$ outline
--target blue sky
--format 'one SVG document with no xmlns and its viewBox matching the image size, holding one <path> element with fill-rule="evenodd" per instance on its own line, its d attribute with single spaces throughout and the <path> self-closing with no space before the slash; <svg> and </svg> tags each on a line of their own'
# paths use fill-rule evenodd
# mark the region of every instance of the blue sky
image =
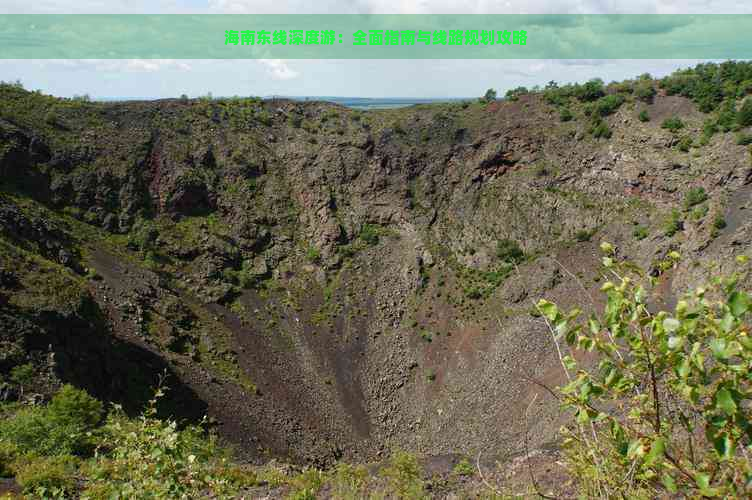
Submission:
<svg viewBox="0 0 752 500">
<path fill-rule="evenodd" d="M 697 60 L 246 60 L 242 61 L 204 60 L 0 60 L 0 80 L 21 80 L 26 87 L 62 96 L 87 93 L 94 97 L 170 97 L 185 93 L 194 96 L 210 93 L 217 95 L 327 95 L 377 97 L 431 97 L 476 96 L 493 86 L 501 91 L 521 85 L 543 84 L 552 79 L 560 82 L 581 81 L 597 76 L 607 81 L 624 79 L 647 71 L 659 77 L 677 68 L 696 64 Z M 481 14 L 600 13 L 752 13 L 750 3 L 736 0 L 633 0 L 629 2 L 607 0 L 419 0 L 180 0 L 0 0 L 0 14 L 73 13 L 202 13 L 213 14 L 252 13 L 357 13 L 372 14 L 433 13 L 440 14 L 463 13 Z"/>
</svg>

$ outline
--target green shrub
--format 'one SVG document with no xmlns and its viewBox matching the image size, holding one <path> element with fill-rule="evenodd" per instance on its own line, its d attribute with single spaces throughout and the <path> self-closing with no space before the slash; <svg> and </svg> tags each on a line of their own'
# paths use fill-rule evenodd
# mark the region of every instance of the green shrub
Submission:
<svg viewBox="0 0 752 500">
<path fill-rule="evenodd" d="M 623 103 L 625 99 L 622 94 L 611 94 L 598 99 L 595 104 L 595 110 L 599 115 L 604 117 L 609 115 L 615 112 Z"/>
<path fill-rule="evenodd" d="M 561 108 L 560 112 L 559 113 L 559 117 L 561 122 L 566 122 L 571 121 L 574 117 L 574 116 L 570 110 L 571 109 L 564 107 L 566 108 Z"/>
<path fill-rule="evenodd" d="M 14 366 L 11 370 L 10 376 L 10 380 L 14 383 L 20 386 L 22 396 L 25 388 L 30 384 L 33 379 L 34 371 L 34 366 L 30 363 L 26 363 L 26 364 Z"/>
<path fill-rule="evenodd" d="M 644 239 L 649 235 L 649 231 L 647 227 L 645 226 L 639 226 L 635 227 L 632 234 L 635 239 L 639 241 Z"/>
<path fill-rule="evenodd" d="M 76 487 L 75 475 L 76 469 L 76 461 L 73 457 L 65 455 L 50 457 L 31 457 L 21 459 L 14 464 L 16 481 L 25 493 L 44 498 L 59 498 L 72 497 Z"/>
<path fill-rule="evenodd" d="M 735 130 L 739 128 L 739 124 L 737 118 L 737 114 L 735 106 L 735 99 L 727 99 L 722 104 L 717 117 L 716 122 L 718 126 L 722 131 L 727 132 L 731 130 Z"/>
<path fill-rule="evenodd" d="M 654 97 L 656 93 L 652 80 L 641 80 L 635 84 L 633 92 L 635 97 L 645 102 L 652 102 Z"/>
<path fill-rule="evenodd" d="M 66 385 L 54 396 L 48 407 L 26 407 L 20 409 L 0 423 L 0 440 L 8 442 L 15 446 L 23 453 L 31 453 L 46 455 L 89 454 L 92 448 L 92 437 L 88 434 L 101 419 L 102 404 L 82 391 Z"/>
<path fill-rule="evenodd" d="M 727 223 L 723 215 L 719 214 L 714 218 L 713 225 L 713 227 L 718 230 L 721 230 L 727 227 Z"/>
<path fill-rule="evenodd" d="M 97 425 L 101 420 L 103 408 L 102 403 L 90 396 L 86 391 L 78 389 L 70 385 L 65 385 L 54 396 L 47 407 L 47 412 L 51 420 L 55 423 L 62 426 L 74 426 L 86 430 L 90 429 Z"/>
<path fill-rule="evenodd" d="M 106 492 L 109 497 L 120 498 L 195 498 L 207 496 L 224 497 L 233 491 L 236 480 L 230 481 L 224 475 L 220 475 L 227 458 L 211 436 L 207 438 L 201 427 L 191 426 L 179 431 L 176 421 L 156 419 L 156 400 L 164 395 L 159 389 L 142 416 L 136 419 L 129 419 L 120 411 L 111 412 L 101 430 L 102 443 L 106 445 L 106 450 L 90 468 L 89 475 L 91 479 L 87 486 L 88 491 Z"/>
<path fill-rule="evenodd" d="M 333 498 L 354 500 L 360 498 L 368 498 L 365 489 L 367 485 L 369 474 L 368 470 L 365 466 L 361 465 L 354 466 L 346 463 L 340 463 L 335 467 L 332 483 L 332 492 Z"/>
<path fill-rule="evenodd" d="M 458 462 L 453 468 L 453 474 L 460 476 L 467 476 L 469 477 L 475 475 L 475 469 L 468 459 L 464 458 Z"/>
<path fill-rule="evenodd" d="M 641 110 L 639 114 L 638 113 L 638 118 L 640 122 L 646 122 L 650 121 L 650 118 L 648 113 L 647 110 Z"/>
<path fill-rule="evenodd" d="M 686 208 L 690 208 L 701 203 L 702 203 L 708 199 L 705 189 L 702 187 L 696 187 L 691 189 L 685 193 L 684 201 L 684 205 Z"/>
<path fill-rule="evenodd" d="M 688 136 L 684 136 L 677 142 L 677 147 L 680 151 L 684 152 L 688 152 L 692 146 L 693 142 L 692 138 Z"/>
<path fill-rule="evenodd" d="M 735 141 L 737 145 L 748 145 L 752 144 L 752 135 L 739 132 L 736 137 L 736 141 Z"/>
<path fill-rule="evenodd" d="M 365 242 L 370 245 L 378 245 L 380 238 L 380 230 L 378 226 L 371 224 L 364 224 L 359 235 L 360 238 Z"/>
<path fill-rule="evenodd" d="M 672 117 L 664 120 L 662 124 L 661 123 L 661 128 L 666 129 L 672 132 L 675 132 L 683 128 L 684 124 L 680 118 L 676 117 Z"/>
<path fill-rule="evenodd" d="M 495 89 L 489 88 L 485 93 L 482 99 L 481 100 L 486 103 L 488 103 L 496 100 L 497 98 L 497 93 Z"/>
<path fill-rule="evenodd" d="M 579 100 L 585 102 L 591 102 L 601 98 L 605 94 L 603 81 L 598 78 L 589 81 L 583 85 L 575 85 L 573 92 L 575 97 Z"/>
<path fill-rule="evenodd" d="M 396 498 L 407 499 L 419 499 L 427 497 L 424 488 L 422 477 L 422 470 L 416 457 L 406 452 L 398 451 L 392 455 L 389 465 L 381 470 L 381 475 L 388 480 L 391 492 Z"/>
<path fill-rule="evenodd" d="M 519 96 L 528 94 L 529 90 L 523 86 L 521 86 L 516 88 L 508 90 L 505 95 L 508 100 L 513 101 L 518 101 Z"/>
<path fill-rule="evenodd" d="M 752 99 L 747 98 L 744 101 L 740 109 L 737 114 L 736 118 L 738 123 L 742 127 L 747 127 L 752 125 Z"/>
<path fill-rule="evenodd" d="M 323 485 L 326 478 L 324 474 L 320 470 L 313 468 L 306 468 L 305 470 L 290 480 L 289 483 L 294 492 L 288 498 L 288 500 L 296 499 L 297 500 L 314 500 L 318 497 L 316 495 Z"/>
<path fill-rule="evenodd" d="M 678 232 L 682 231 L 684 227 L 680 212 L 677 210 L 672 210 L 664 225 L 664 234 L 669 237 L 673 236 Z"/>
<path fill-rule="evenodd" d="M 505 262 L 516 263 L 521 262 L 524 257 L 524 253 L 519 244 L 514 240 L 505 238 L 497 241 L 496 255 L 498 259 Z"/>
<path fill-rule="evenodd" d="M 313 263 L 318 262 L 320 259 L 320 252 L 316 247 L 310 246 L 306 252 L 306 256 L 307 260 Z"/>
<path fill-rule="evenodd" d="M 694 207 L 691 212 L 691 218 L 696 221 L 704 218 L 707 214 L 709 210 L 708 206 L 703 204 L 704 205 L 699 205 Z"/>
<path fill-rule="evenodd" d="M 85 429 L 71 424 L 61 425 L 53 420 L 44 407 L 28 407 L 19 410 L 13 415 L 0 423 L 0 439 L 13 444 L 23 453 L 32 453 L 46 456 L 79 453 L 85 454 L 91 451 L 91 443 Z"/>
<path fill-rule="evenodd" d="M 257 121 L 266 126 L 271 126 L 272 124 L 272 118 L 270 114 L 265 110 L 261 110 L 256 116 Z"/>
<path fill-rule="evenodd" d="M 18 447 L 14 444 L 0 439 L 0 478 L 12 477 L 14 473 L 12 466 L 13 462 L 17 459 L 20 453 Z"/>
<path fill-rule="evenodd" d="M 576 241 L 581 242 L 585 242 L 590 241 L 590 240 L 595 233 L 595 229 L 584 229 L 582 230 L 578 230 L 575 235 L 575 237 Z"/>
<path fill-rule="evenodd" d="M 748 498 L 752 465 L 747 453 L 752 385 L 752 345 L 748 333 L 752 296 L 736 288 L 748 273 L 717 279 L 679 300 L 674 311 L 651 311 L 646 305 L 649 284 L 657 284 L 634 264 L 617 260 L 613 246 L 604 243 L 604 265 L 619 279 L 603 284 L 606 302 L 602 313 L 580 321 L 581 311 L 561 312 L 555 304 L 541 299 L 538 305 L 556 335 L 560 335 L 573 349 L 595 353 L 596 359 L 580 365 L 572 354 L 560 357 L 569 382 L 559 390 L 559 398 L 572 420 L 563 430 L 562 443 L 569 475 L 578 479 L 579 495 L 584 498 Z M 666 269 L 675 266 L 680 256 L 672 251 L 660 265 Z"/>
<path fill-rule="evenodd" d="M 588 129 L 588 133 L 597 139 L 602 138 L 608 139 L 612 136 L 612 132 L 609 127 L 607 123 L 599 117 L 592 120 Z"/>
</svg>

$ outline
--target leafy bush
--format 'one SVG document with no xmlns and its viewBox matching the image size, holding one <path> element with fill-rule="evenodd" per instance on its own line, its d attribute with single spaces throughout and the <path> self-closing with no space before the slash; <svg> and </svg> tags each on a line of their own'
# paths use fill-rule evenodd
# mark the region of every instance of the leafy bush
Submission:
<svg viewBox="0 0 752 500">
<path fill-rule="evenodd" d="M 727 223 L 723 215 L 718 214 L 714 219 L 713 223 L 713 227 L 718 230 L 721 230 L 727 227 Z"/>
<path fill-rule="evenodd" d="M 0 423 L 0 440 L 10 443 L 18 448 L 21 453 L 31 453 L 41 455 L 66 455 L 76 453 L 87 454 L 91 449 L 91 443 L 89 438 L 86 434 L 87 429 L 71 424 L 63 425 L 53 420 L 44 407 L 28 407 L 19 410 L 9 418 Z"/>
<path fill-rule="evenodd" d="M 727 99 L 722 104 L 716 119 L 716 124 L 722 131 L 726 132 L 738 129 L 737 113 L 735 107 L 735 99 Z"/>
<path fill-rule="evenodd" d="M 639 114 L 638 113 L 638 118 L 640 122 L 646 122 L 650 121 L 650 118 L 648 114 L 647 110 L 641 110 Z"/>
<path fill-rule="evenodd" d="M 692 146 L 693 142 L 692 138 L 688 136 L 684 136 L 677 142 L 677 147 L 680 151 L 684 152 L 688 152 Z"/>
<path fill-rule="evenodd" d="M 752 469 L 747 452 L 752 391 L 752 341 L 749 337 L 747 320 L 752 306 L 752 297 L 735 286 L 744 276 L 716 279 L 709 286 L 699 288 L 678 302 L 674 311 L 649 312 L 645 275 L 635 264 L 616 260 L 613 246 L 603 243 L 604 264 L 619 279 L 601 286 L 607 298 L 604 312 L 583 322 L 578 321 L 581 311 L 561 312 L 554 303 L 542 300 L 537 305 L 553 331 L 559 333 L 572 348 L 597 353 L 597 365 L 580 365 L 572 355 L 561 356 L 568 383 L 560 389 L 561 402 L 574 418 L 563 431 L 565 457 L 571 476 L 577 478 L 582 497 L 630 498 L 705 497 L 748 498 Z M 665 268 L 675 265 L 680 256 L 672 251 L 662 264 Z"/>
<path fill-rule="evenodd" d="M 707 214 L 709 210 L 708 206 L 705 204 L 699 205 L 694 207 L 691 212 L 691 218 L 696 221 L 704 218 Z"/>
<path fill-rule="evenodd" d="M 378 226 L 371 224 L 364 224 L 359 235 L 360 238 L 365 242 L 370 245 L 376 245 L 379 243 L 380 231 Z"/>
<path fill-rule="evenodd" d="M 666 129 L 672 132 L 676 132 L 684 127 L 684 124 L 679 117 L 672 117 L 664 120 L 660 128 Z"/>
<path fill-rule="evenodd" d="M 735 141 L 737 145 L 748 145 L 752 144 L 752 135 L 748 134 L 740 133 L 736 136 L 736 141 Z"/>
<path fill-rule="evenodd" d="M 633 233 L 632 233 L 634 238 L 639 241 L 645 239 L 649 234 L 648 228 L 644 226 L 638 226 L 634 228 Z"/>
<path fill-rule="evenodd" d="M 320 252 L 316 247 L 310 246 L 306 252 L 306 256 L 307 260 L 313 263 L 317 262 L 320 260 L 321 254 L 320 256 Z"/>
<path fill-rule="evenodd" d="M 595 104 L 595 108 L 597 113 L 601 116 L 607 116 L 611 114 L 617 110 L 623 103 L 625 99 L 623 95 L 619 94 L 611 94 L 598 99 Z"/>
<path fill-rule="evenodd" d="M 604 138 L 608 139 L 612 136 L 612 132 L 609 127 L 608 124 L 599 117 L 595 117 L 595 119 L 591 121 L 590 125 L 588 129 L 588 133 L 597 139 Z"/>
<path fill-rule="evenodd" d="M 21 459 L 14 465 L 16 480 L 25 493 L 44 498 L 62 498 L 72 496 L 76 486 L 74 475 L 76 470 L 76 462 L 73 456 L 62 455 L 51 457 L 34 457 Z"/>
<path fill-rule="evenodd" d="M 656 93 L 652 80 L 641 80 L 635 84 L 633 92 L 635 97 L 638 99 L 648 103 L 652 102 L 654 97 Z"/>
<path fill-rule="evenodd" d="M 667 95 L 680 95 L 690 98 L 697 103 L 700 111 L 707 113 L 716 109 L 726 99 L 735 99 L 746 94 L 749 88 L 749 83 L 752 76 L 752 64 L 745 61 L 727 61 L 721 64 L 709 63 L 699 64 L 693 68 L 677 71 L 660 81 L 660 87 L 666 90 Z"/>
<path fill-rule="evenodd" d="M 570 121 L 575 117 L 572 113 L 569 108 L 565 107 L 561 109 L 559 113 L 559 117 L 561 122 L 566 122 Z"/>
<path fill-rule="evenodd" d="M 524 257 L 524 252 L 516 241 L 507 238 L 497 241 L 496 255 L 498 259 L 505 262 L 516 263 L 520 262 Z"/>
<path fill-rule="evenodd" d="M 508 90 L 505 95 L 508 100 L 513 101 L 518 100 L 519 96 L 528 94 L 529 90 L 523 86 L 521 86 L 516 88 Z"/>
<path fill-rule="evenodd" d="M 111 413 L 102 429 L 102 442 L 106 447 L 107 453 L 90 465 L 88 489 L 117 498 L 196 498 L 212 490 L 218 497 L 233 489 L 234 482 L 218 472 L 225 471 L 226 457 L 217 446 L 214 438 L 207 439 L 201 427 L 191 426 L 179 431 L 175 421 L 156 419 L 156 402 L 164 393 L 159 389 L 143 414 L 137 419 L 128 419 L 122 412 L 116 411 Z"/>
<path fill-rule="evenodd" d="M 417 458 L 409 453 L 398 451 L 391 456 L 390 464 L 381 471 L 381 475 L 388 479 L 392 491 L 396 496 L 396 498 L 411 499 L 416 499 L 427 498 L 424 488 L 422 477 L 422 469 L 419 464 Z"/>
<path fill-rule="evenodd" d="M 578 230 L 575 235 L 575 239 L 579 242 L 585 242 L 590 241 L 590 240 L 595 233 L 595 229 L 585 229 L 581 230 Z"/>
<path fill-rule="evenodd" d="M 752 99 L 746 98 L 736 116 L 738 124 L 742 127 L 747 127 L 752 125 Z"/>
<path fill-rule="evenodd" d="M 14 366 L 11 370 L 10 377 L 11 381 L 19 386 L 21 390 L 22 396 L 26 386 L 32 381 L 34 373 L 34 366 L 30 363 L 26 363 L 26 364 Z"/>
<path fill-rule="evenodd" d="M 684 227 L 680 212 L 677 210 L 672 210 L 664 225 L 664 234 L 669 237 L 673 236 L 678 232 L 682 231 Z"/>
<path fill-rule="evenodd" d="M 103 407 L 101 402 L 90 396 L 86 391 L 75 388 L 70 385 L 65 385 L 54 396 L 47 407 L 47 412 L 51 420 L 58 425 L 67 426 L 69 425 L 88 430 L 97 425 L 101 421 Z"/>
<path fill-rule="evenodd" d="M 495 89 L 489 88 L 485 93 L 482 99 L 482 101 L 488 103 L 496 100 L 497 98 L 497 93 Z"/>
<path fill-rule="evenodd" d="M 703 202 L 708 199 L 705 189 L 702 187 L 695 187 L 686 192 L 684 199 L 684 204 L 686 208 L 690 208 Z"/>
<path fill-rule="evenodd" d="M 475 469 L 468 459 L 464 458 L 458 462 L 453 468 L 453 474 L 461 476 L 473 476 L 475 473 Z"/>
<path fill-rule="evenodd" d="M 333 498 L 350 499 L 367 498 L 368 496 L 365 491 L 368 479 L 368 471 L 366 467 L 361 465 L 355 466 L 345 463 L 341 463 L 336 466 L 332 483 L 332 492 Z"/>
<path fill-rule="evenodd" d="M 575 85 L 573 92 L 574 96 L 579 100 L 583 102 L 591 102 L 601 98 L 605 94 L 603 82 L 601 79 L 597 78 L 589 81 L 582 85 Z"/>
<path fill-rule="evenodd" d="M 19 455 L 19 450 L 17 446 L 12 443 L 2 440 L 0 442 L 0 478 L 11 477 L 15 474 L 11 465 Z"/>
</svg>

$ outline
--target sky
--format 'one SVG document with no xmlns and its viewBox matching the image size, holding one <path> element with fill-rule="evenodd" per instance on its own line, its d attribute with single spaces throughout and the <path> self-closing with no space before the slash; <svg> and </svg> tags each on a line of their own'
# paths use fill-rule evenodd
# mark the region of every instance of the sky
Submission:
<svg viewBox="0 0 752 500">
<path fill-rule="evenodd" d="M 205 95 L 210 92 L 215 96 L 258 95 L 384 97 L 469 97 L 482 95 L 488 87 L 502 92 L 521 85 L 532 86 L 553 80 L 564 83 L 599 77 L 607 81 L 627 79 L 646 72 L 660 77 L 678 68 L 695 65 L 699 60 L 391 60 L 152 60 L 140 59 L 118 60 L 0 60 L 0 81 L 20 80 L 26 88 L 64 97 L 87 94 L 94 98 L 152 98 Z M 305 13 L 310 14 L 588 14 L 719 14 L 752 13 L 752 5 L 746 0 L 621 0 L 316 0 L 116 0 L 0 0 L 0 14 L 263 14 Z"/>
</svg>

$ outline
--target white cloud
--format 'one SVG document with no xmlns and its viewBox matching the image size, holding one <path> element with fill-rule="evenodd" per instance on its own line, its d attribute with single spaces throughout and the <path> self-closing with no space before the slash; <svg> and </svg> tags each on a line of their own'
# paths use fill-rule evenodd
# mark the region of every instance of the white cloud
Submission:
<svg viewBox="0 0 752 500">
<path fill-rule="evenodd" d="M 257 61 L 265 67 L 269 76 L 276 80 L 283 80 L 281 81 L 296 79 L 299 75 L 299 73 L 289 67 L 285 61 L 280 59 L 260 59 Z"/>
<path fill-rule="evenodd" d="M 191 65 L 188 61 L 171 59 L 126 59 L 122 60 L 106 59 L 61 59 L 59 60 L 50 60 L 16 61 L 17 63 L 30 62 L 38 67 L 45 68 L 64 68 L 70 70 L 92 70 L 106 72 L 147 73 L 151 73 L 169 69 L 184 71 L 189 71 L 192 69 Z"/>
</svg>

